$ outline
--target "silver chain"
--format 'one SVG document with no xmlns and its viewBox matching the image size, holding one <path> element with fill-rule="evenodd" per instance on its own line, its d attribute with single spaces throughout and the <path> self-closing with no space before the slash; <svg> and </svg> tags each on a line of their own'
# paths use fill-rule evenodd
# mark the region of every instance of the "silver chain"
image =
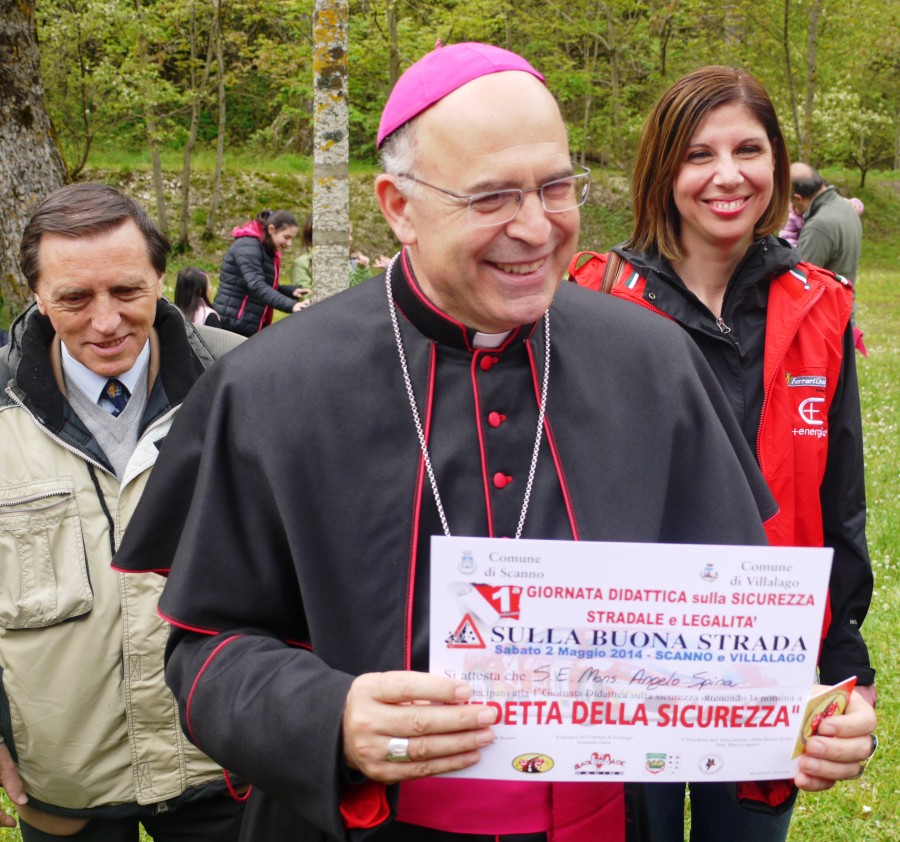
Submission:
<svg viewBox="0 0 900 842">
<path fill-rule="evenodd" d="M 392 276 L 393 268 L 400 256 L 399 253 L 388 266 L 385 283 L 389 309 L 405 386 L 421 451 L 445 537 L 452 537 L 439 492 L 416 402 L 392 294 Z M 541 444 L 549 382 L 550 360 L 550 323 L 549 310 L 544 312 L 545 346 L 544 367 L 536 435 L 522 507 L 515 535 L 516 539 L 520 538 L 523 531 L 529 505 Z"/>
</svg>

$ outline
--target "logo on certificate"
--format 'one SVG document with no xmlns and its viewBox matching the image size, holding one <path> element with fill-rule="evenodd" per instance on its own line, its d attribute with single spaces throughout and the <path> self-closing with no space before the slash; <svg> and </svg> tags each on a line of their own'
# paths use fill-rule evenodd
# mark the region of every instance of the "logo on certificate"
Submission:
<svg viewBox="0 0 900 842">
<path fill-rule="evenodd" d="M 659 774 L 665 771 L 674 772 L 679 768 L 680 762 L 680 756 L 659 752 L 655 753 L 647 753 L 645 756 L 645 769 L 652 774 Z"/>
<path fill-rule="evenodd" d="M 724 762 L 721 756 L 717 754 L 708 754 L 701 757 L 698 763 L 698 767 L 703 774 L 712 775 L 717 775 L 722 769 Z"/>
<path fill-rule="evenodd" d="M 706 565 L 700 573 L 700 578 L 705 581 L 710 583 L 716 581 L 719 575 L 712 563 L 707 563 Z"/>
<path fill-rule="evenodd" d="M 599 752 L 592 752 L 590 758 L 574 765 L 575 774 L 582 775 L 602 775 L 609 776 L 624 775 L 625 760 L 615 759 L 607 752 L 601 755 Z"/>
<path fill-rule="evenodd" d="M 523 590 L 521 586 L 497 585 L 478 583 L 473 583 L 473 587 L 490 605 L 499 616 L 499 618 L 516 620 L 520 619 L 520 604 Z"/>
<path fill-rule="evenodd" d="M 485 649 L 486 645 L 471 615 L 467 613 L 463 618 L 455 631 L 450 634 L 445 640 L 448 649 Z"/>
<path fill-rule="evenodd" d="M 548 755 L 542 754 L 530 753 L 517 756 L 512 762 L 512 766 L 516 771 L 527 774 L 540 774 L 550 771 L 555 765 L 553 760 Z"/>
<path fill-rule="evenodd" d="M 469 550 L 464 550 L 459 563 L 459 571 L 464 574 L 469 574 L 474 573 L 476 569 L 476 565 L 473 553 Z"/>
</svg>

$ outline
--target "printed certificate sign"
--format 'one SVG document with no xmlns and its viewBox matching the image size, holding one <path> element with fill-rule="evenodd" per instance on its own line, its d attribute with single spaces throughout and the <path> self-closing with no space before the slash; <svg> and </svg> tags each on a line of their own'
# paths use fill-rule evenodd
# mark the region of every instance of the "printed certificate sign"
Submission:
<svg viewBox="0 0 900 842">
<path fill-rule="evenodd" d="M 482 761 L 458 775 L 492 779 L 679 781 L 778 779 L 794 777 L 797 760 L 792 760 L 813 684 L 832 553 L 830 549 L 641 544 L 433 537 L 431 571 L 430 672 L 467 681 L 473 689 L 472 703 L 489 705 L 497 711 L 496 742 L 482 751 Z"/>
</svg>

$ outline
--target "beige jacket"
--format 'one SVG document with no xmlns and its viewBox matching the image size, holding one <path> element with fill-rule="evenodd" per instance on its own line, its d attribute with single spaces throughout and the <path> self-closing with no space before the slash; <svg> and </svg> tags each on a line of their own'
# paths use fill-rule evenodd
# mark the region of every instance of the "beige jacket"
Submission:
<svg viewBox="0 0 900 842">
<path fill-rule="evenodd" d="M 138 443 L 120 484 L 96 444 L 64 402 L 58 346 L 47 321 L 32 308 L 13 326 L 10 346 L 0 353 L 0 688 L 0 733 L 13 755 L 31 801 L 75 810 L 124 803 L 152 804 L 174 798 L 191 788 L 222 780 L 222 769 L 189 743 L 181 730 L 176 703 L 163 680 L 163 656 L 168 629 L 155 610 L 165 579 L 155 574 L 120 574 L 110 568 L 113 551 L 133 513 L 183 394 L 215 357 L 198 330 L 188 324 L 168 302 L 161 302 L 151 342 L 150 395 Z M 166 332 L 182 330 L 177 356 L 167 351 Z"/>
</svg>

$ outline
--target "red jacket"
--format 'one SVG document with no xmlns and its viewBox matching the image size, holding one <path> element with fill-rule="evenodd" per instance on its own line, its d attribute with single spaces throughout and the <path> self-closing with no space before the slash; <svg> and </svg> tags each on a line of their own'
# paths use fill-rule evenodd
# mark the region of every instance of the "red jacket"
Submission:
<svg viewBox="0 0 900 842">
<path fill-rule="evenodd" d="M 823 519 L 820 494 L 828 453 L 828 414 L 841 372 L 843 349 L 842 340 L 850 318 L 853 300 L 852 288 L 847 280 L 812 264 L 802 263 L 772 280 L 769 292 L 764 353 L 764 399 L 756 449 L 762 473 L 779 506 L 779 513 L 764 524 L 771 546 L 823 546 Z M 609 292 L 668 318 L 672 317 L 652 304 L 652 294 L 645 297 L 646 279 L 625 262 Z M 609 255 L 581 252 L 572 259 L 568 275 L 580 285 L 600 291 Z M 741 782 L 738 797 L 775 806 L 786 802 L 794 792 L 790 781 Z M 822 637 L 826 636 L 831 620 L 830 599 L 825 607 Z"/>
<path fill-rule="evenodd" d="M 763 411 L 757 441 L 757 454 L 764 477 L 779 506 L 779 513 L 765 524 L 770 544 L 778 546 L 823 546 L 822 512 L 819 491 L 824 473 L 828 448 L 828 413 L 841 370 L 843 336 L 850 318 L 853 296 L 849 281 L 828 271 L 804 262 L 771 281 L 766 326 Z M 600 291 L 608 256 L 581 252 L 573 258 L 568 272 L 580 285 Z M 631 301 L 670 319 L 668 315 L 643 297 L 646 281 L 627 263 L 609 292 L 617 297 Z M 825 630 L 831 614 L 826 606 Z"/>
</svg>

